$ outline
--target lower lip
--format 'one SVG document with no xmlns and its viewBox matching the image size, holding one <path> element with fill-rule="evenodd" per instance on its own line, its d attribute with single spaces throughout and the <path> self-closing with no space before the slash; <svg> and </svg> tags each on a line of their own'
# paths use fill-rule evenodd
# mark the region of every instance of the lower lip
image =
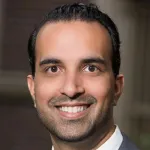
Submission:
<svg viewBox="0 0 150 150">
<path fill-rule="evenodd" d="M 85 116 L 90 108 L 90 107 L 86 108 L 85 110 L 75 113 L 71 113 L 62 111 L 57 108 L 57 109 L 59 112 L 60 116 L 66 119 L 68 119 L 72 120 L 81 118 Z"/>
</svg>

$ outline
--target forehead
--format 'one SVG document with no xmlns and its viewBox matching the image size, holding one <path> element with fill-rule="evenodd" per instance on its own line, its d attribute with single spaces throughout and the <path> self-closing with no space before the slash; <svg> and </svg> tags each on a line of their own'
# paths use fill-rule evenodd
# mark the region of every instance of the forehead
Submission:
<svg viewBox="0 0 150 150">
<path fill-rule="evenodd" d="M 59 21 L 61 22 L 52 23 L 48 23 L 43 26 L 40 30 L 37 37 L 36 44 L 36 57 L 39 61 L 45 57 L 57 57 L 60 59 L 71 59 L 71 60 L 84 57 L 92 57 L 96 56 L 105 57 L 105 59 L 110 59 L 111 57 L 111 53 L 112 47 L 111 40 L 110 36 L 108 32 L 103 26 L 96 22 L 75 21 L 67 21 L 69 22 Z"/>
</svg>

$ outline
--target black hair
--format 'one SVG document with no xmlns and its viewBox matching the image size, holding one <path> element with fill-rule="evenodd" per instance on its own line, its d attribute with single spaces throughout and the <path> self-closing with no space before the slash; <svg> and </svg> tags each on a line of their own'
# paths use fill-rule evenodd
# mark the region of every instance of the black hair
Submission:
<svg viewBox="0 0 150 150">
<path fill-rule="evenodd" d="M 108 15 L 100 11 L 96 5 L 91 3 L 89 4 L 77 3 L 73 3 L 75 4 L 68 4 L 60 6 L 49 12 L 44 18 L 37 26 L 31 34 L 28 43 L 28 48 L 29 60 L 31 68 L 32 74 L 34 77 L 35 73 L 35 59 L 36 61 L 35 51 L 36 39 L 39 31 L 47 22 L 51 22 L 68 21 L 77 20 L 89 22 L 97 22 L 104 26 L 107 30 L 111 38 L 112 42 L 112 67 L 115 78 L 119 73 L 120 65 L 120 41 L 119 34 L 117 28 L 115 24 L 110 18 Z"/>
</svg>

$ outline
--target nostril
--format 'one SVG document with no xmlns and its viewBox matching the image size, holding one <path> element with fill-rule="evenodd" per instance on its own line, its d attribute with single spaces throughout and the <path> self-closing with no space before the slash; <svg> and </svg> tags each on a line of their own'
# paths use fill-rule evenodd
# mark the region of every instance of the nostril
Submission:
<svg viewBox="0 0 150 150">
<path fill-rule="evenodd" d="M 70 100 L 72 100 L 76 99 L 82 95 L 82 93 L 77 93 L 71 97 L 70 96 Z"/>
</svg>

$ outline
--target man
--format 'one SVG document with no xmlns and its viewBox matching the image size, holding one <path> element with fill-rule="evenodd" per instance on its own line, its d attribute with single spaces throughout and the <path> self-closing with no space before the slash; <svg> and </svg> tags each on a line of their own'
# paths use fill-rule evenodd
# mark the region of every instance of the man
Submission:
<svg viewBox="0 0 150 150">
<path fill-rule="evenodd" d="M 64 5 L 59 7 L 48 13 L 44 19 L 36 28 L 30 36 L 28 48 L 29 58 L 32 71 L 32 75 L 28 75 L 27 79 L 29 90 L 34 101 L 34 104 L 41 120 L 50 133 L 54 150 L 89 150 L 93 149 L 104 150 L 137 150 L 137 148 L 129 141 L 125 135 L 120 132 L 118 126 L 114 125 L 113 112 L 113 107 L 116 106 L 118 100 L 122 92 L 124 79 L 123 75 L 119 74 L 120 62 L 120 51 L 119 53 L 120 44 L 119 35 L 116 27 L 112 20 L 105 14 L 100 11 L 94 4 L 85 5 L 80 3 L 76 3 L 71 5 Z"/>
</svg>

